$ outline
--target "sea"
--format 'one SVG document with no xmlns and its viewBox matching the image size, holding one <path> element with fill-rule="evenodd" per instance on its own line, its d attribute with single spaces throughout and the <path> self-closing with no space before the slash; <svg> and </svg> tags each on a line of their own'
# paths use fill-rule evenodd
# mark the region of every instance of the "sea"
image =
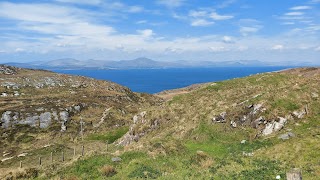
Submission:
<svg viewBox="0 0 320 180">
<path fill-rule="evenodd" d="M 292 67 L 279 66 L 275 67 L 223 67 L 201 68 L 179 68 L 157 69 L 117 69 L 95 70 L 88 70 L 84 69 L 80 70 L 52 70 L 59 73 L 85 76 L 90 77 L 101 80 L 106 80 L 111 81 L 130 88 L 133 91 L 137 92 L 150 93 L 152 94 L 167 90 L 180 88 L 199 83 L 214 82 L 243 77 L 260 73 L 270 72 L 282 70 L 287 69 Z"/>
</svg>

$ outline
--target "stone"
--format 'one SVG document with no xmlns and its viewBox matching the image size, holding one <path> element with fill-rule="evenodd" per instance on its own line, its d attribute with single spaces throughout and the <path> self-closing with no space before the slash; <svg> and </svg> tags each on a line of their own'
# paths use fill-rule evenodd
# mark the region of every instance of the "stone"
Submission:
<svg viewBox="0 0 320 180">
<path fill-rule="evenodd" d="M 311 95 L 312 98 L 318 98 L 319 97 L 318 93 L 314 92 L 312 92 Z"/>
<path fill-rule="evenodd" d="M 1 97 L 7 97 L 9 95 L 7 93 L 3 93 L 2 92 Z"/>
<path fill-rule="evenodd" d="M 306 113 L 305 110 L 300 110 L 302 111 L 294 111 L 292 114 L 293 116 L 299 119 L 303 118 Z"/>
<path fill-rule="evenodd" d="M 220 113 L 218 116 L 214 117 L 213 116 L 212 122 L 214 123 L 218 122 L 216 123 L 225 123 L 226 121 L 226 114 L 228 113 L 225 112 Z"/>
<path fill-rule="evenodd" d="M 277 180 L 281 179 L 281 177 L 282 176 L 278 175 L 276 177 Z"/>
<path fill-rule="evenodd" d="M 66 127 L 64 120 L 61 124 L 61 131 L 63 132 L 67 130 L 67 125 Z"/>
<path fill-rule="evenodd" d="M 252 114 L 255 114 L 261 109 L 262 105 L 263 104 L 257 104 L 253 106 L 253 109 Z"/>
<path fill-rule="evenodd" d="M 272 134 L 274 126 L 274 124 L 272 123 L 267 123 L 265 127 L 262 131 L 262 134 L 266 136 Z"/>
<path fill-rule="evenodd" d="M 278 136 L 279 139 L 286 140 L 290 139 L 290 136 L 286 133 L 284 134 L 282 134 Z"/>
<path fill-rule="evenodd" d="M 258 128 L 259 125 L 264 123 L 265 120 L 264 117 L 260 116 L 260 117 L 252 122 L 251 125 L 253 128 Z"/>
<path fill-rule="evenodd" d="M 60 120 L 66 122 L 69 120 L 69 113 L 66 111 L 62 111 L 58 114 L 60 115 Z"/>
<path fill-rule="evenodd" d="M 40 121 L 40 128 L 47 128 L 51 123 L 51 113 L 49 112 L 44 112 L 46 113 L 41 113 L 39 117 Z"/>
<path fill-rule="evenodd" d="M 113 157 L 111 158 L 112 162 L 119 162 L 123 160 L 119 157 Z"/>
<path fill-rule="evenodd" d="M 144 111 L 140 113 L 140 115 L 143 119 L 147 113 L 148 112 Z"/>
<path fill-rule="evenodd" d="M 1 122 L 3 123 L 1 123 L 3 128 L 9 128 L 11 123 L 12 118 L 11 115 L 12 112 L 11 111 L 7 111 L 3 113 L 1 118 Z"/>
<path fill-rule="evenodd" d="M 231 127 L 236 128 L 237 127 L 237 123 L 235 121 L 231 121 L 230 123 Z"/>
<path fill-rule="evenodd" d="M 279 122 L 274 122 L 273 125 L 273 129 L 274 131 L 278 131 L 282 129 L 284 126 L 285 125 Z"/>
<path fill-rule="evenodd" d="M 245 144 L 246 142 L 246 140 L 242 140 L 241 143 L 241 144 Z"/>
<path fill-rule="evenodd" d="M 138 115 L 134 115 L 136 116 L 133 116 L 133 122 L 134 124 L 138 123 L 139 118 Z"/>
<path fill-rule="evenodd" d="M 77 105 L 78 106 L 74 106 L 75 111 L 80 112 L 81 110 L 81 106 Z"/>
</svg>

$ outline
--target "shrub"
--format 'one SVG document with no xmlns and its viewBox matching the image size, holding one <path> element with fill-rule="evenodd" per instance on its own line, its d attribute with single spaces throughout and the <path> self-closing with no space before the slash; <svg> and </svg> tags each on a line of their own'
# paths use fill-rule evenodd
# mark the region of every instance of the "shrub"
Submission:
<svg viewBox="0 0 320 180">
<path fill-rule="evenodd" d="M 101 168 L 101 173 L 104 175 L 102 176 L 111 177 L 113 176 L 117 173 L 114 167 L 109 165 L 106 165 Z"/>
<path fill-rule="evenodd" d="M 161 176 L 161 175 L 160 171 L 159 171 L 148 166 L 143 165 L 137 168 L 128 175 L 129 178 L 146 178 L 155 179 Z"/>
</svg>

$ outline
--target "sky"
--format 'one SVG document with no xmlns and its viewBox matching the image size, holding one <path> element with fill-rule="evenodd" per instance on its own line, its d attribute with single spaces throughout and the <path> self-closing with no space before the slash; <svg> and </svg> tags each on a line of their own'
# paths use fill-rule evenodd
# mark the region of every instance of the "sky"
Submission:
<svg viewBox="0 0 320 180">
<path fill-rule="evenodd" d="M 193 61 L 210 61 L 257 60 L 276 63 L 307 62 L 320 64 L 320 0 L 134 0 L 14 0 L 8 1 L 0 0 L 0 62 L 20 62 L 43 61 L 64 58 L 73 58 L 81 60 L 93 59 L 98 60 L 122 60 L 146 57 L 161 61 L 176 61 L 180 60 Z"/>
</svg>

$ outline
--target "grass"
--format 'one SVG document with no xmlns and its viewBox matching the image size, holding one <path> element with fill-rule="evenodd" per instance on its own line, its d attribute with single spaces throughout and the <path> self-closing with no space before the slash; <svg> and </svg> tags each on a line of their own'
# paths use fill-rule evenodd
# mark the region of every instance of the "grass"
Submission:
<svg viewBox="0 0 320 180">
<path fill-rule="evenodd" d="M 116 129 L 102 134 L 92 134 L 88 135 L 87 139 L 90 140 L 102 141 L 105 142 L 112 143 L 114 142 L 121 137 L 127 132 L 128 132 L 128 127 L 120 127 Z"/>
</svg>

